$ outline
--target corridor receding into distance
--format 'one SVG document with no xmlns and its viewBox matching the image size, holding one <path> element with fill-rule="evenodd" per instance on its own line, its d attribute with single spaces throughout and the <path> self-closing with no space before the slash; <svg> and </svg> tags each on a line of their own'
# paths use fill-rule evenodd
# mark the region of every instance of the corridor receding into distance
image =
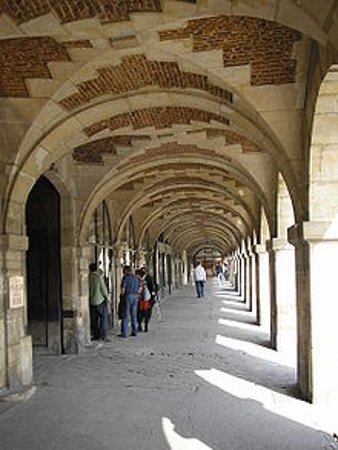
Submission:
<svg viewBox="0 0 338 450">
<path fill-rule="evenodd" d="M 215 450 L 334 449 L 338 439 L 338 307 L 337 294 L 338 240 L 338 0 L 0 0 L 0 411 L 0 445 L 11 449 L 124 449 L 131 446 L 148 450 L 202 448 Z"/>
<path fill-rule="evenodd" d="M 161 317 L 152 316 L 149 332 L 124 341 L 113 335 L 110 343 L 101 348 L 97 343 L 83 355 L 62 357 L 40 356 L 36 361 L 36 393 L 30 400 L 20 403 L 1 403 L 0 427 L 2 450 L 48 449 L 122 449 L 127 448 L 169 450 L 240 449 L 304 449 L 337 448 L 330 434 L 330 418 L 324 417 L 316 407 L 297 398 L 295 368 L 268 346 L 268 334 L 255 324 L 254 316 L 240 297 L 232 301 L 224 289 L 220 290 L 215 278 L 207 281 L 206 300 L 196 300 L 193 287 L 186 287 L 161 304 Z"/>
</svg>

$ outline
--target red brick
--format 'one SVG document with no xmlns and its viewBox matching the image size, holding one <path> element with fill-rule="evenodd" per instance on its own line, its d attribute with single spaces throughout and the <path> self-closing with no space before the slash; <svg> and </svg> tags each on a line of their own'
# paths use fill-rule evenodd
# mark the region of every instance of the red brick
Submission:
<svg viewBox="0 0 338 450">
<path fill-rule="evenodd" d="M 52 13 L 62 23 L 67 23 L 75 21 L 97 17 L 102 22 L 115 22 L 129 20 L 129 14 L 136 12 L 161 12 L 161 5 L 160 0 L 86 0 L 21 0 L 16 2 L 9 0 L 0 0 L 0 10 L 8 15 L 18 24 L 22 24 L 42 15 Z"/>
<path fill-rule="evenodd" d="M 147 108 L 136 111 L 132 113 L 119 114 L 108 119 L 97 122 L 84 129 L 84 131 L 88 136 L 92 136 L 106 128 L 113 130 L 123 127 L 130 126 L 136 129 L 153 126 L 157 129 L 170 127 L 174 124 L 188 124 L 192 121 L 197 121 L 209 123 L 212 120 L 217 121 L 223 124 L 229 124 L 228 119 L 218 115 L 197 109 L 185 107 L 161 107 L 157 108 Z"/>
<path fill-rule="evenodd" d="M 29 95 L 25 82 L 26 78 L 50 78 L 51 76 L 47 64 L 48 62 L 57 61 L 68 61 L 69 57 L 65 47 L 49 37 L 36 37 L 34 38 L 18 38 L 14 39 L 0 40 L 0 96 L 17 97 L 28 97 Z"/>
<path fill-rule="evenodd" d="M 99 76 L 95 79 L 81 83 L 77 86 L 78 92 L 62 100 L 60 103 L 66 110 L 72 110 L 88 102 L 98 96 L 110 93 L 114 94 L 136 90 L 150 85 L 157 86 L 164 88 L 196 89 L 203 90 L 213 95 L 218 97 L 225 102 L 232 102 L 232 94 L 229 92 L 209 83 L 206 76 L 196 74 L 188 72 L 181 71 L 177 63 L 173 62 L 153 61 L 148 61 L 144 55 L 141 54 L 124 57 L 121 64 L 116 66 L 109 66 L 98 69 Z"/>
<path fill-rule="evenodd" d="M 202 51 L 219 48 L 223 50 L 223 59 L 225 67 L 251 64 L 251 85 L 275 84 L 275 85 L 295 82 L 296 62 L 292 56 L 294 43 L 301 39 L 301 33 L 278 23 L 256 18 L 237 16 L 219 16 L 206 18 L 190 20 L 185 28 L 166 30 L 159 33 L 161 40 L 171 40 L 191 37 L 193 41 L 193 51 Z"/>
<path fill-rule="evenodd" d="M 260 148 L 256 144 L 245 137 L 238 134 L 232 131 L 223 129 L 211 128 L 207 128 L 206 131 L 207 137 L 225 137 L 225 144 L 228 145 L 237 144 L 241 144 L 244 153 L 255 152 L 261 152 Z"/>
</svg>

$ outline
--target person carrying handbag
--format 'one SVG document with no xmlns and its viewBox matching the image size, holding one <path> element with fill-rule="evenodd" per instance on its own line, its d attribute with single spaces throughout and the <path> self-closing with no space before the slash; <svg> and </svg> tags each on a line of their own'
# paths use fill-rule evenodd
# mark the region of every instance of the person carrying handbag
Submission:
<svg viewBox="0 0 338 450">
<path fill-rule="evenodd" d="M 140 268 L 136 273 L 139 281 L 138 298 L 138 331 L 143 331 L 148 332 L 148 326 L 150 317 L 151 309 L 151 294 L 149 290 L 146 282 L 143 278 L 144 273 Z M 143 321 L 144 323 L 144 329 L 143 326 Z"/>
</svg>

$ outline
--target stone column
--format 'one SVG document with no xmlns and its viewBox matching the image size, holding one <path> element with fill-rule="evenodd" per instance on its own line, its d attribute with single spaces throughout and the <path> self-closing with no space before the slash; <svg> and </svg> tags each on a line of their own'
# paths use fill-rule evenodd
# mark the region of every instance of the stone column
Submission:
<svg viewBox="0 0 338 450">
<path fill-rule="evenodd" d="M 296 357 L 296 295 L 295 272 L 295 256 L 293 247 L 285 240 L 276 238 L 269 241 L 270 263 L 275 265 L 270 268 L 270 274 L 274 279 L 275 286 L 272 286 L 271 295 L 273 295 L 271 305 L 271 339 L 273 348 L 286 354 L 293 363 Z"/>
<path fill-rule="evenodd" d="M 257 279 L 257 294 L 256 298 L 257 300 L 256 304 L 257 314 L 256 312 L 257 320 L 257 324 L 262 326 L 264 329 L 269 330 L 270 328 L 270 290 L 269 267 L 269 255 L 266 249 L 266 244 L 259 244 L 254 247 L 254 251 L 256 256 L 256 263 L 257 271 L 256 269 Z"/>
<path fill-rule="evenodd" d="M 143 248 L 136 250 L 136 268 L 139 268 L 146 265 L 146 263 L 145 252 Z"/>
<path fill-rule="evenodd" d="M 82 352 L 87 344 L 90 342 L 90 316 L 89 305 L 88 282 L 89 263 L 92 259 L 92 250 L 90 246 L 77 247 L 76 251 L 79 270 L 77 277 L 78 293 L 78 301 L 74 303 L 74 317 L 68 321 L 64 320 L 64 326 L 68 331 L 68 335 L 65 335 L 65 343 L 67 344 L 69 353 L 78 352 Z"/>
<path fill-rule="evenodd" d="M 244 249 L 243 247 L 240 254 L 240 270 L 239 289 L 239 293 L 245 303 L 247 300 L 248 291 L 247 293 L 248 280 L 248 258 L 245 247 Z"/>
<path fill-rule="evenodd" d="M 337 287 L 338 247 L 338 230 L 334 223 L 328 222 L 304 222 L 289 229 L 289 241 L 295 245 L 297 258 L 297 295 L 298 317 L 298 379 L 303 397 L 319 405 L 334 406 L 338 405 L 338 353 L 337 349 L 338 335 L 337 319 L 338 315 Z"/>
<path fill-rule="evenodd" d="M 25 287 L 26 263 L 26 253 L 28 246 L 28 240 L 26 236 L 13 234 L 4 234 L 0 236 L 0 264 L 1 268 L 0 273 L 0 283 L 1 287 L 0 298 L 0 368 L 0 386 L 11 390 L 15 390 L 32 384 L 32 342 L 31 338 L 27 333 L 27 295 Z"/>
<path fill-rule="evenodd" d="M 255 293 L 255 265 L 254 254 L 252 251 L 251 246 L 248 247 L 247 256 L 247 260 L 246 283 L 246 303 L 249 311 L 253 311 L 253 300 Z"/>
<path fill-rule="evenodd" d="M 251 277 L 252 283 L 251 296 L 252 311 L 253 311 L 255 315 L 257 321 L 257 315 L 258 295 L 258 291 L 259 275 L 258 270 L 259 272 L 258 261 L 258 254 L 257 256 L 253 250 L 252 249 L 251 262 L 252 260 L 251 267 Z"/>
<path fill-rule="evenodd" d="M 239 289 L 240 283 L 239 285 L 240 263 L 240 259 L 238 251 L 236 251 L 236 252 L 233 256 L 233 269 L 230 275 L 232 283 L 234 287 L 235 291 L 237 291 L 239 294 Z"/>
<path fill-rule="evenodd" d="M 182 253 L 182 259 L 184 270 L 182 274 L 182 277 L 183 285 L 187 285 L 188 283 L 188 274 L 190 269 L 189 267 L 189 263 L 187 253 L 185 249 Z"/>
</svg>

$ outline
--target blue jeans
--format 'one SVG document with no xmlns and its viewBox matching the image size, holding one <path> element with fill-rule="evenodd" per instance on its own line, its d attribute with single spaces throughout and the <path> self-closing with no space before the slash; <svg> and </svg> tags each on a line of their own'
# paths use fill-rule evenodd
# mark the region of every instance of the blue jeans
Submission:
<svg viewBox="0 0 338 450">
<path fill-rule="evenodd" d="M 137 314 L 137 306 L 138 298 L 137 294 L 127 294 L 126 303 L 126 309 L 125 307 L 124 315 L 122 321 L 122 335 L 126 337 L 128 336 L 129 314 L 131 319 L 132 334 L 136 336 L 137 334 L 138 329 Z"/>
<path fill-rule="evenodd" d="M 198 299 L 199 298 L 204 298 L 204 286 L 205 282 L 203 281 L 195 281 L 196 291 Z"/>
</svg>

